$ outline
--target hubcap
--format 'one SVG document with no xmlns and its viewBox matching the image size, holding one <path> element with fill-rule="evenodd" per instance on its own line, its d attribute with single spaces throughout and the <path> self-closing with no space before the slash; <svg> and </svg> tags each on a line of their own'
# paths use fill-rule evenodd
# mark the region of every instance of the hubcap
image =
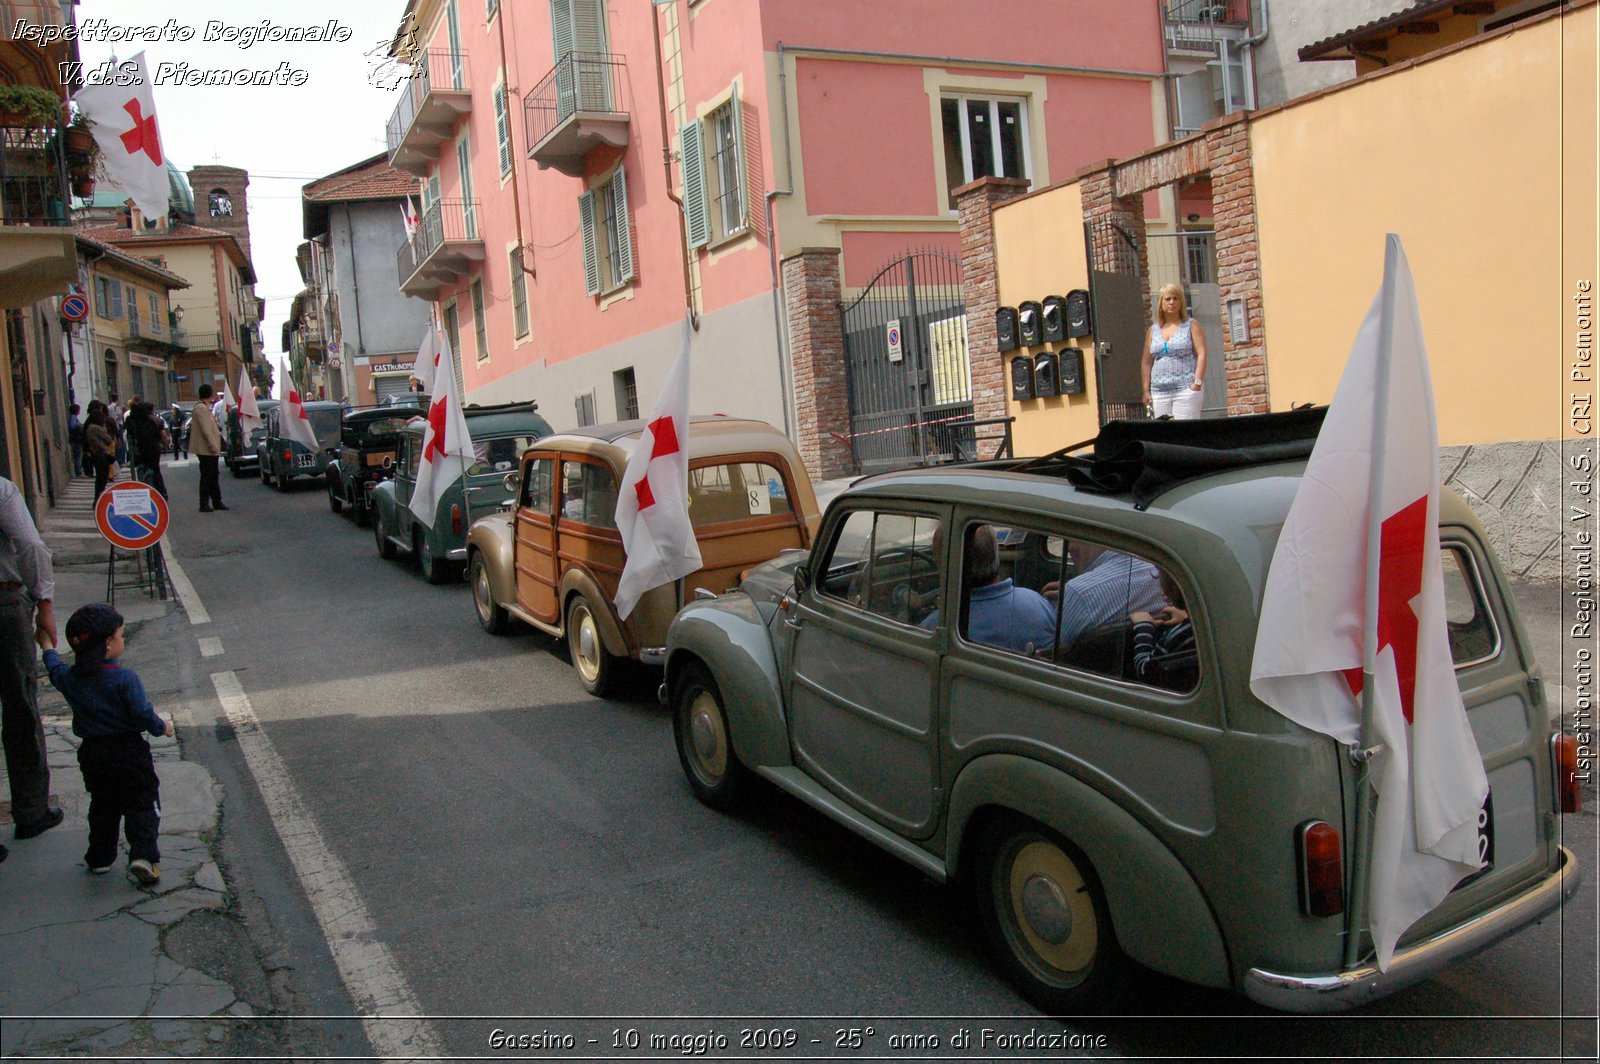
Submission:
<svg viewBox="0 0 1600 1064">
<path fill-rule="evenodd" d="M 1022 887 L 1022 914 L 1025 921 L 1039 937 L 1052 945 L 1059 945 L 1070 936 L 1072 928 L 1072 913 L 1058 884 L 1044 876 L 1033 876 Z"/>
<path fill-rule="evenodd" d="M 727 760 L 727 747 L 721 712 L 713 695 L 708 691 L 701 691 L 691 705 L 689 715 L 689 733 L 692 745 L 703 774 L 712 779 L 720 779 L 726 770 Z"/>
<path fill-rule="evenodd" d="M 1091 966 L 1097 949 L 1098 927 L 1089 887 L 1075 861 L 1051 841 L 1036 838 L 1023 844 L 1011 864 L 1006 884 L 1018 930 L 1038 961 L 1059 975 L 1082 973 Z"/>
<path fill-rule="evenodd" d="M 586 605 L 581 604 L 574 608 L 573 618 L 574 624 L 573 644 L 575 664 L 586 681 L 593 682 L 598 676 L 600 669 L 600 656 L 599 639 L 594 620 Z"/>
<path fill-rule="evenodd" d="M 474 596 L 480 617 L 486 621 L 491 617 L 492 606 L 486 568 L 480 563 L 475 565 Z"/>
</svg>

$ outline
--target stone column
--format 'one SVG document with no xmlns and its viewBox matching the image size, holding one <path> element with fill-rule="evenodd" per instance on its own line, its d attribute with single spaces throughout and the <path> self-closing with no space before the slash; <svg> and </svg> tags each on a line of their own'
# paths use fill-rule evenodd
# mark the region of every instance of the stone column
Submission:
<svg viewBox="0 0 1600 1064">
<path fill-rule="evenodd" d="M 839 248 L 804 248 L 782 260 L 781 267 L 794 384 L 798 446 L 811 477 L 820 480 L 849 476 L 856 472 L 850 446 L 829 433 L 848 434 L 850 424 L 848 385 L 841 311 L 842 280 Z"/>
<path fill-rule="evenodd" d="M 1210 339 L 1209 351 L 1223 355 L 1226 365 L 1228 410 L 1230 414 L 1261 413 L 1270 410 L 1266 370 L 1266 348 L 1249 125 L 1248 116 L 1232 116 L 1204 126 L 1211 168 L 1218 282 L 1222 312 L 1222 336 Z M 1234 300 L 1243 300 L 1249 339 L 1236 345 L 1229 329 L 1229 303 Z"/>
<path fill-rule="evenodd" d="M 960 219 L 962 287 L 967 323 L 968 348 L 974 417 L 980 419 L 1006 416 L 1007 387 L 1004 361 L 998 350 L 995 318 L 999 305 L 993 211 L 996 206 L 1029 190 L 1027 179 L 988 176 L 959 187 L 954 191 Z"/>
</svg>

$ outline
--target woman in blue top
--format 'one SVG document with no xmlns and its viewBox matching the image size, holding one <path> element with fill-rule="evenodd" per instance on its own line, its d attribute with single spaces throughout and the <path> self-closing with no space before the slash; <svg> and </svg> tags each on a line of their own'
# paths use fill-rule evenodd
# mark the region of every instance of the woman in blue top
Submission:
<svg viewBox="0 0 1600 1064">
<path fill-rule="evenodd" d="M 1188 315 L 1181 288 L 1173 283 L 1160 288 L 1156 322 L 1151 328 L 1149 346 L 1141 361 L 1144 400 L 1154 417 L 1170 416 L 1175 419 L 1195 419 L 1201 415 L 1203 380 L 1207 356 L 1206 342 L 1201 325 Z"/>
</svg>

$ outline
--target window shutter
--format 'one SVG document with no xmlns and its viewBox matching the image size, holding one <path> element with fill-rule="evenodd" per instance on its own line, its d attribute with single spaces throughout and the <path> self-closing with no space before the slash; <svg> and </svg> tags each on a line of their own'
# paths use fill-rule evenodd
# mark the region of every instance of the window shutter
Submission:
<svg viewBox="0 0 1600 1064">
<path fill-rule="evenodd" d="M 619 166 L 612 181 L 615 216 L 615 223 L 617 227 L 618 275 L 614 280 L 620 285 L 630 281 L 634 275 L 634 267 L 631 234 L 631 222 L 629 214 L 624 170 Z"/>
<path fill-rule="evenodd" d="M 551 0 L 552 37 L 554 48 L 554 59 L 558 63 L 573 50 L 573 25 L 571 0 Z"/>
<path fill-rule="evenodd" d="M 691 248 L 700 248 L 709 243 L 710 236 L 701 127 L 697 120 L 682 125 L 680 132 L 680 153 L 684 184 L 683 202 L 688 243 Z"/>
<path fill-rule="evenodd" d="M 512 153 L 508 101 L 505 85 L 501 84 L 495 88 L 494 97 L 495 120 L 499 152 L 499 166 L 502 177 L 509 174 L 512 167 Z"/>
<path fill-rule="evenodd" d="M 572 50 L 588 54 L 605 53 L 605 21 L 602 0 L 570 0 L 572 7 L 572 29 L 573 39 Z"/>
<path fill-rule="evenodd" d="M 592 192 L 584 192 L 579 199 L 579 206 L 586 286 L 587 294 L 593 296 L 598 294 L 601 286 L 596 242 L 594 197 Z"/>
<path fill-rule="evenodd" d="M 742 112 L 736 83 L 732 89 L 730 104 L 734 141 L 732 149 L 738 174 L 738 198 L 739 220 L 738 225 L 742 227 L 748 224 L 749 215 L 747 171 L 745 167 L 744 144 L 742 124 Z"/>
</svg>

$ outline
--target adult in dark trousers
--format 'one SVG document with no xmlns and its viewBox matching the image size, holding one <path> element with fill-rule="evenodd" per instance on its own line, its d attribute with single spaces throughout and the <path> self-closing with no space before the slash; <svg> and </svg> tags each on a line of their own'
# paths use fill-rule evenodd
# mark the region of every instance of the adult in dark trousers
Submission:
<svg viewBox="0 0 1600 1064">
<path fill-rule="evenodd" d="M 222 503 L 219 476 L 219 459 L 221 452 L 221 438 L 218 426 L 211 409 L 212 386 L 202 383 L 197 390 L 197 400 L 192 409 L 190 425 L 190 449 L 197 459 L 200 470 L 199 495 L 199 509 L 202 513 L 229 509 Z"/>
<path fill-rule="evenodd" d="M 94 495 L 97 500 L 110 478 L 110 469 L 115 460 L 116 445 L 113 427 L 105 406 L 96 401 L 90 404 L 85 429 L 86 460 L 94 477 Z"/>
<path fill-rule="evenodd" d="M 140 401 L 131 408 L 127 423 L 128 433 L 137 477 L 157 490 L 166 499 L 168 494 L 160 466 L 168 442 L 168 434 L 165 426 L 155 413 L 154 404 L 147 401 Z"/>
<path fill-rule="evenodd" d="M 185 427 L 185 417 L 178 403 L 173 403 L 169 415 L 169 428 L 174 462 L 186 456 L 187 434 Z"/>
<path fill-rule="evenodd" d="M 113 439 L 116 445 L 115 460 L 119 465 L 125 465 L 127 461 L 126 439 L 123 426 L 124 416 L 124 410 L 116 394 L 112 393 L 106 408 L 109 422 L 112 428 Z"/>
<path fill-rule="evenodd" d="M 56 639 L 56 623 L 53 610 L 54 581 L 50 551 L 39 535 L 19 489 L 8 479 L 0 476 L 0 711 L 0 732 L 9 780 L 15 840 L 30 839 L 63 822 L 62 810 L 48 806 L 49 772 L 44 733 L 37 703 L 37 671 L 34 642 L 42 633 Z M 4 846 L 0 846 L 0 861 L 7 855 Z"/>
<path fill-rule="evenodd" d="M 80 414 L 80 404 L 69 404 L 69 444 L 71 452 L 71 468 L 74 476 L 87 471 L 84 460 L 84 445 L 83 424 Z"/>
</svg>

